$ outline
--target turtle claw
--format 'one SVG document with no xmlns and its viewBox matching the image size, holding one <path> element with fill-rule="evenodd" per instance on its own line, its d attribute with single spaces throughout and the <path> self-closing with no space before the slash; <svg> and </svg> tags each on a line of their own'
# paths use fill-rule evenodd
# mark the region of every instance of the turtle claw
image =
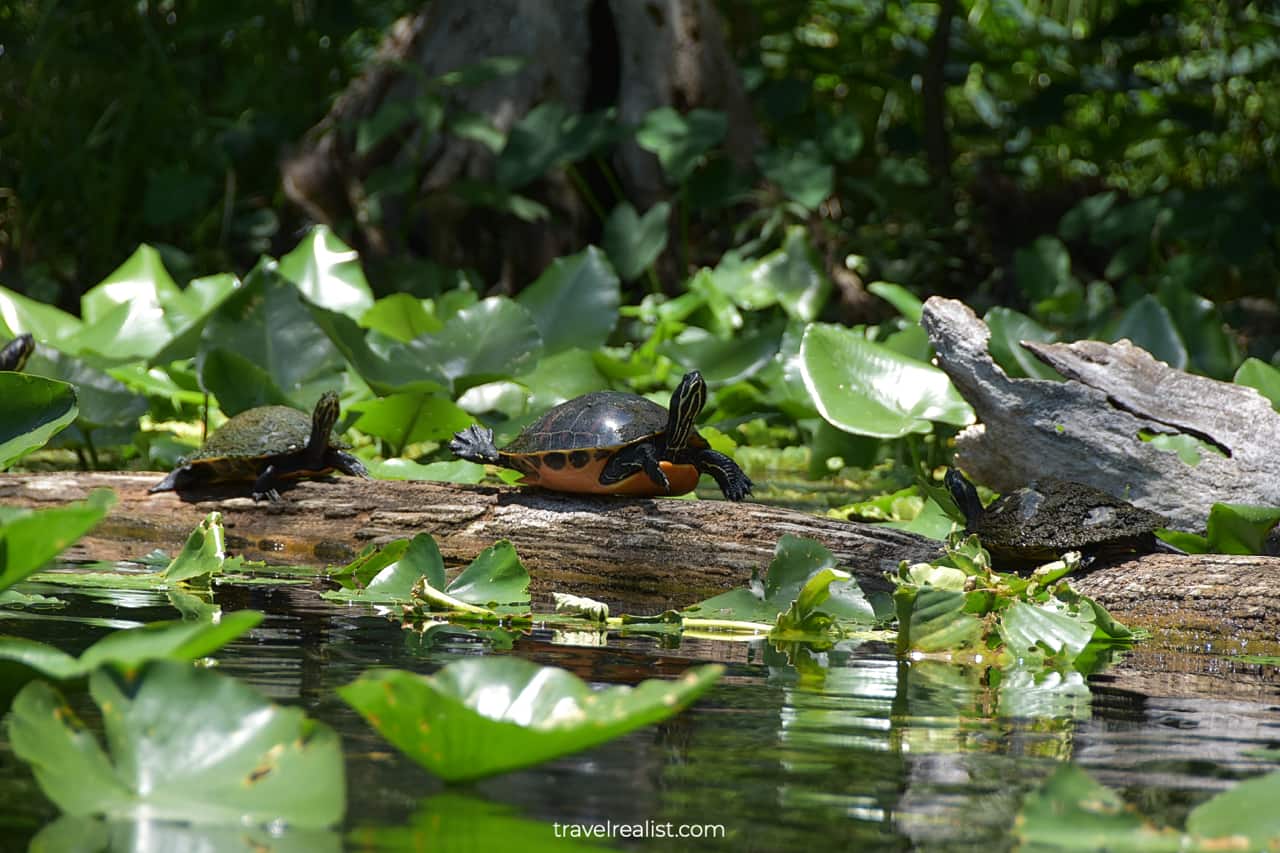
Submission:
<svg viewBox="0 0 1280 853">
<path fill-rule="evenodd" d="M 494 443 L 494 434 L 492 430 L 475 424 L 465 429 L 456 433 L 449 443 L 450 451 L 460 458 L 479 463 L 496 464 L 499 460 L 499 455 Z"/>
</svg>

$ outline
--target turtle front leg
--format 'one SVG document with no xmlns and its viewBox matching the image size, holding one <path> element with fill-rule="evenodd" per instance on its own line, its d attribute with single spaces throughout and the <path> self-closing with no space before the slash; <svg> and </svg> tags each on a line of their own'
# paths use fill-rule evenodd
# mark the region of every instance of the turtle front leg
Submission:
<svg viewBox="0 0 1280 853">
<path fill-rule="evenodd" d="M 670 492 L 670 484 L 666 475 L 661 469 L 657 452 L 652 443 L 646 442 L 624 448 L 614 455 L 605 466 L 599 477 L 599 481 L 603 486 L 619 482 L 633 475 L 643 472 L 664 492 Z"/>
<path fill-rule="evenodd" d="M 360 460 L 353 455 L 343 451 L 337 451 L 331 456 L 332 467 L 346 474 L 363 478 L 369 478 L 369 471 Z"/>
<path fill-rule="evenodd" d="M 700 473 L 709 474 L 715 479 L 725 497 L 731 501 L 740 501 L 751 494 L 753 483 L 741 468 L 727 455 L 710 449 L 689 449 L 677 455 L 674 461 L 685 464 L 692 464 Z"/>
<path fill-rule="evenodd" d="M 278 502 L 282 499 L 273 484 L 277 472 L 275 464 L 269 464 L 260 474 L 253 485 L 251 495 L 254 501 L 268 500 L 273 503 Z"/>
</svg>

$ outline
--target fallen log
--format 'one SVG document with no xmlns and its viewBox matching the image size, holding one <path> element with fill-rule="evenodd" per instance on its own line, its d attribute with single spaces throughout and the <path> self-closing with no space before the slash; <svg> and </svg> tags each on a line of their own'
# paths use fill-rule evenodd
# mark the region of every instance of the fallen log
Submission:
<svg viewBox="0 0 1280 853">
<path fill-rule="evenodd" d="M 681 607 L 746 583 L 771 560 L 778 538 L 787 533 L 821 540 L 869 593 L 890 590 L 884 575 L 902 560 L 923 561 L 940 555 L 937 542 L 880 525 L 848 522 L 760 504 L 564 495 L 540 490 L 424 482 L 367 481 L 348 478 L 295 484 L 278 504 L 257 503 L 226 490 L 147 494 L 159 473 L 63 472 L 0 475 L 0 504 L 38 508 L 84 499 L 94 488 L 113 488 L 119 499 L 104 522 L 65 554 L 71 560 L 131 560 L 160 547 L 176 554 L 195 525 L 211 510 L 223 513 L 229 550 L 250 559 L 285 565 L 345 563 L 366 545 L 424 532 L 433 535 L 446 559 L 464 563 L 501 538 L 511 539 L 531 575 L 534 598 L 544 607 L 553 589 L 604 600 L 617 612 L 646 613 Z M 1280 558 L 1186 555 L 1145 555 L 1095 569 L 1074 584 L 1129 624 L 1191 629 L 1203 633 L 1276 640 L 1280 633 Z"/>
<path fill-rule="evenodd" d="M 433 535 L 447 560 L 468 561 L 499 539 L 511 539 L 532 577 L 532 593 L 546 597 L 552 589 L 592 597 L 631 613 L 650 613 L 688 604 L 748 583 L 753 571 L 768 565 L 779 537 L 788 533 L 820 539 L 870 592 L 890 589 L 884 574 L 903 560 L 931 560 L 941 552 L 937 542 L 880 525 L 848 522 L 760 504 L 583 496 L 509 487 L 482 487 L 430 482 L 391 482 L 347 478 L 295 484 L 278 503 L 257 503 L 224 489 L 146 494 L 162 474 L 113 472 L 0 474 L 0 503 L 37 508 L 82 499 L 95 488 L 113 488 L 120 499 L 103 523 L 66 554 L 69 559 L 134 560 L 159 547 L 174 553 L 210 510 L 223 513 L 228 549 L 247 558 L 281 564 L 337 564 L 349 561 L 363 546 L 424 532 Z"/>
<path fill-rule="evenodd" d="M 1110 344 L 1090 340 L 1061 345 L 1023 342 L 1023 346 L 1068 380 L 1011 379 L 988 353 L 990 333 L 986 325 L 962 302 L 934 297 L 927 301 L 921 318 L 943 370 L 974 409 L 979 422 L 956 436 L 957 462 L 973 478 L 999 491 L 1010 491 L 1042 476 L 1082 482 L 1166 516 L 1176 528 L 1202 531 L 1213 502 L 1280 505 L 1280 458 L 1273 449 L 1280 444 L 1280 414 L 1254 389 L 1186 373 L 1154 359 L 1149 353 L 1125 340 Z M 1191 435 L 1218 450 L 1204 449 L 1196 465 L 1185 464 L 1176 454 L 1143 439 L 1176 434 Z"/>
</svg>

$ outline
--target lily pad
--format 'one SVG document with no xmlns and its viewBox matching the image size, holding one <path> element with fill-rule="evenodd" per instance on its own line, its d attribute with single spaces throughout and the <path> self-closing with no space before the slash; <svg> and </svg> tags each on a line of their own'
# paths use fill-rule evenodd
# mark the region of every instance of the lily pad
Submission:
<svg viewBox="0 0 1280 853">
<path fill-rule="evenodd" d="M 648 680 L 634 687 L 616 686 L 597 691 L 567 671 L 511 657 L 486 657 L 456 661 L 428 678 L 404 671 L 386 671 L 366 675 L 337 692 L 391 743 L 436 775 L 450 782 L 475 779 L 529 766 L 602 743 L 638 728 L 666 719 L 690 704 L 718 679 L 724 668 L 714 664 L 691 669 L 676 681 Z"/>
<path fill-rule="evenodd" d="M 77 658 L 47 644 L 19 637 L 0 637 L 0 661 L 10 661 L 22 664 L 49 678 L 63 680 L 85 676 L 99 667 L 110 664 L 129 672 L 152 660 L 190 661 L 207 656 L 256 627 L 263 620 L 263 614 L 256 611 L 244 610 L 224 615 L 219 622 L 155 622 L 141 627 L 113 632 L 91 646 Z"/>
<path fill-rule="evenodd" d="M 222 523 L 221 513 L 215 511 L 209 513 L 188 537 L 183 549 L 169 564 L 163 573 L 164 579 L 175 582 L 187 580 L 203 575 L 210 575 L 220 572 L 226 559 L 225 548 L 225 533 Z"/>
<path fill-rule="evenodd" d="M 296 827 L 197 826 L 169 821 L 145 819 L 109 819 L 64 815 L 40 830 L 31 843 L 29 851 L 111 851 L 117 853 L 128 851 L 198 851 L 202 853 L 339 853 L 343 849 L 342 838 L 337 831 Z"/>
<path fill-rule="evenodd" d="M 666 202 L 658 202 L 641 217 L 630 203 L 624 202 L 614 208 L 605 224 L 603 243 L 609 258 L 621 278 L 628 281 L 638 278 L 659 256 L 666 246 L 670 205 Z"/>
<path fill-rule="evenodd" d="M 801 347 L 800 358 L 805 385 L 823 418 L 833 425 L 848 432 L 885 438 L 897 438 L 913 433 L 928 433 L 932 430 L 931 420 L 965 427 L 974 421 L 974 414 L 941 370 L 867 340 L 863 335 L 840 326 L 815 323 L 807 327 Z"/>
<path fill-rule="evenodd" d="M 589 246 L 580 253 L 554 260 L 540 276 L 519 295 L 518 302 L 532 317 L 542 338 L 543 351 L 552 354 L 574 347 L 594 349 L 604 344 L 617 324 L 621 294 L 618 276 L 601 250 L 594 246 Z"/>
<path fill-rule="evenodd" d="M 762 579 L 753 579 L 750 588 L 733 590 L 711 598 L 683 610 L 680 615 L 689 618 L 722 619 L 750 622 L 772 623 L 798 599 L 812 580 L 837 567 L 837 560 L 827 548 L 815 540 L 787 534 L 779 539 L 775 549 L 775 555 Z M 837 577 L 831 574 L 821 606 L 823 611 L 843 621 L 866 625 L 875 623 L 875 612 L 852 577 Z M 816 589 L 810 587 L 810 595 L 816 594 Z"/>
<path fill-rule="evenodd" d="M 49 509 L 35 510 L 13 507 L 0 507 L 0 590 L 4 590 L 32 574 L 97 525 L 116 501 L 115 493 L 106 488 L 92 492 L 87 500 Z"/>
<path fill-rule="evenodd" d="M 449 399 L 439 396 L 412 391 L 389 395 L 353 406 L 352 410 L 361 414 L 353 426 L 358 430 L 382 439 L 390 444 L 393 456 L 399 456 L 407 445 L 427 441 L 441 441 L 472 423 L 472 418 Z"/>
<path fill-rule="evenodd" d="M 74 387 L 67 383 L 43 377 L 6 371 L 0 373 L 0 399 L 5 400 L 5 415 L 0 424 L 0 470 L 4 470 L 24 455 L 45 445 L 50 438 L 74 421 L 78 413 L 77 399 Z"/>
<path fill-rule="evenodd" d="M 7 732 L 15 753 L 30 765 L 42 790 L 61 810 L 72 815 L 140 816 L 204 824 L 261 824 L 278 821 L 303 827 L 326 827 L 341 820 L 345 806 L 344 766 L 338 736 L 326 725 L 309 720 L 299 709 L 274 705 L 244 683 L 183 663 L 157 660 L 130 676 L 111 669 L 97 669 L 89 679 L 90 694 L 101 710 L 109 747 L 106 753 L 54 688 L 42 680 L 28 684 L 14 701 Z"/>
<path fill-rule="evenodd" d="M 372 293 L 363 273 L 356 251 L 342 242 L 328 227 L 321 225 L 313 228 L 309 235 L 290 252 L 282 257 L 279 263 L 279 274 L 293 283 L 310 303 L 357 318 L 374 305 Z"/>
</svg>

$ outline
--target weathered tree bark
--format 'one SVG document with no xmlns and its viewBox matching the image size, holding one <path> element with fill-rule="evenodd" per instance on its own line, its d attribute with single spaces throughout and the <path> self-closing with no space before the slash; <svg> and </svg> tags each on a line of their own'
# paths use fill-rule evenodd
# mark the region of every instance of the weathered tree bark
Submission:
<svg viewBox="0 0 1280 853">
<path fill-rule="evenodd" d="M 1026 348 L 1067 378 L 1067 382 L 1010 378 L 988 354 L 989 329 L 966 305 L 934 296 L 926 303 L 922 320 L 943 369 L 975 411 L 979 422 L 957 436 L 957 462 L 974 478 L 1003 492 L 1043 477 L 1083 482 L 1166 516 L 1174 527 L 1202 531 L 1213 502 L 1280 505 L 1280 416 L 1255 389 L 1188 374 L 1172 368 L 1126 340 L 1112 344 L 1090 341 L 1062 344 L 1022 343 Z M 1203 450 L 1198 464 L 1191 466 L 1142 438 L 1146 435 L 1189 434 L 1222 450 L 1223 454 Z"/>
<path fill-rule="evenodd" d="M 649 613 L 686 605 L 749 582 L 753 571 L 767 567 L 779 537 L 788 533 L 819 539 L 853 572 L 866 590 L 888 590 L 884 573 L 904 559 L 919 562 L 939 555 L 937 542 L 882 526 L 846 522 L 758 504 L 588 497 L 506 487 L 471 487 L 444 483 L 368 481 L 344 478 L 329 482 L 301 482 L 275 504 L 256 504 L 248 497 L 227 497 L 228 491 L 145 493 L 163 475 L 140 473 L 60 473 L 56 474 L 0 474 L 0 503 L 36 507 L 83 499 L 93 488 L 112 487 L 120 499 L 104 522 L 67 555 L 72 559 L 137 559 L 158 546 L 176 554 L 195 525 L 210 511 L 222 512 L 231 552 L 275 563 L 319 565 L 349 561 L 364 545 L 425 532 L 434 536 L 445 558 L 467 561 L 499 539 L 510 539 L 533 577 L 532 592 L 546 596 L 552 589 L 592 597 L 633 613 Z"/>
<path fill-rule="evenodd" d="M 351 85 L 283 166 L 285 192 L 317 221 L 333 226 L 371 261 L 412 250 L 447 266 L 476 268 L 487 281 L 511 290 L 530 282 L 553 259 L 580 249 L 598 223 L 564 170 L 552 169 L 531 185 L 511 188 L 542 203 L 551 216 L 533 223 L 485 206 L 483 186 L 493 188 L 497 156 L 472 133 L 463 133 L 460 117 L 477 115 L 504 135 L 535 106 L 555 100 L 576 114 L 616 106 L 620 122 L 633 125 L 656 107 L 718 109 L 729 115 L 728 152 L 743 166 L 760 137 L 735 66 L 727 51 L 717 12 L 710 0 L 566 0 L 551 4 L 534 0 L 495 0 L 482 4 L 456 0 L 435 0 L 392 27 L 367 73 Z M 656 157 L 627 139 L 614 151 L 613 166 L 626 197 L 642 210 L 669 194 Z M 523 59 L 521 70 L 473 85 L 442 86 L 441 76 L 499 56 Z M 359 126 L 389 105 L 405 112 L 400 126 L 375 145 L 359 146 Z M 443 127 L 423 124 L 428 98 L 443 98 Z M 388 175 L 409 176 L 406 184 L 389 183 Z M 471 182 L 474 193 L 455 192 L 461 182 Z"/>
<path fill-rule="evenodd" d="M 230 552 L 276 564 L 336 564 L 346 562 L 365 545 L 424 532 L 434 535 L 446 559 L 466 562 L 499 539 L 511 539 L 532 576 L 532 592 L 542 605 L 553 590 L 591 596 L 627 613 L 651 613 L 683 606 L 746 583 L 769 563 L 778 539 L 787 533 L 821 540 L 869 592 L 890 589 L 884 574 L 903 560 L 923 561 L 940 555 L 939 543 L 879 525 L 845 522 L 761 504 L 575 496 L 508 487 L 476 487 L 442 483 L 370 481 L 342 478 L 327 482 L 300 482 L 275 504 L 257 503 L 224 490 L 147 495 L 160 473 L 72 473 L 0 474 L 0 504 L 40 508 L 82 499 L 96 488 L 113 488 L 120 499 L 104 522 L 67 553 L 69 559 L 134 560 L 158 547 L 177 553 L 193 527 L 211 510 L 223 513 Z M 1149 555 L 1093 570 L 1074 584 L 1128 622 L 1240 637 L 1280 639 L 1280 559 L 1263 557 Z"/>
</svg>

